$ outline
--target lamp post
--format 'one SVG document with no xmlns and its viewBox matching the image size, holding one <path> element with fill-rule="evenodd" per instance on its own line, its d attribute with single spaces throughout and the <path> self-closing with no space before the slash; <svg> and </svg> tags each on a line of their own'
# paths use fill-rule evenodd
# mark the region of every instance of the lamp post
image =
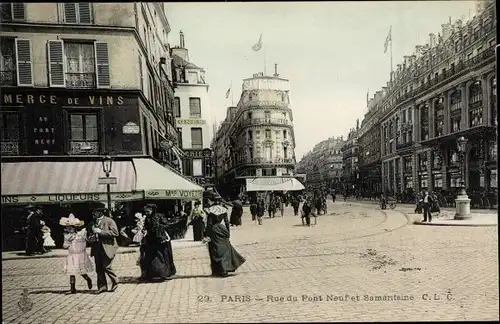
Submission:
<svg viewBox="0 0 500 324">
<path fill-rule="evenodd" d="M 467 139 L 462 136 L 457 139 L 457 145 L 458 151 L 460 158 L 460 169 L 461 173 L 460 186 L 461 187 L 456 199 L 455 198 L 456 206 L 456 213 L 454 219 L 457 220 L 463 220 L 471 218 L 470 209 L 470 200 L 466 192 L 465 183 L 465 162 L 467 146 Z"/>
<path fill-rule="evenodd" d="M 110 174 L 112 170 L 112 163 L 113 161 L 111 155 L 107 155 L 103 157 L 102 162 L 103 171 L 105 174 L 107 179 L 110 179 Z M 109 180 L 106 184 L 108 210 L 111 211 L 111 189 Z"/>
</svg>

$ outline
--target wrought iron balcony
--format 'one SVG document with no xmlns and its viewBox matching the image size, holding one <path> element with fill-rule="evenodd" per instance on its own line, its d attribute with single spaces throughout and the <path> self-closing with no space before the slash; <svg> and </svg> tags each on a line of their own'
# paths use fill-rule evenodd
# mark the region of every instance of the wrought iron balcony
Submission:
<svg viewBox="0 0 500 324">
<path fill-rule="evenodd" d="M 246 119 L 241 122 L 241 126 L 258 125 L 266 125 L 291 126 L 291 122 L 290 122 L 286 119 L 266 118 L 258 118 L 256 119 Z"/>
<path fill-rule="evenodd" d="M 66 86 L 69 88 L 95 88 L 96 86 L 95 73 L 66 73 Z"/>
<path fill-rule="evenodd" d="M 6 156 L 8 155 L 12 156 L 13 155 L 19 155 L 19 141 L 7 140 L 2 140 L 1 143 L 1 154 Z"/>
<path fill-rule="evenodd" d="M 17 77 L 15 69 L 14 71 L 0 71 L 0 86 L 16 86 L 17 84 Z"/>
<path fill-rule="evenodd" d="M 289 104 L 285 102 L 275 101 L 259 101 L 256 100 L 252 101 L 248 101 L 243 103 L 242 106 L 244 108 L 249 107 L 270 108 L 276 108 L 285 109 L 289 107 Z"/>
</svg>

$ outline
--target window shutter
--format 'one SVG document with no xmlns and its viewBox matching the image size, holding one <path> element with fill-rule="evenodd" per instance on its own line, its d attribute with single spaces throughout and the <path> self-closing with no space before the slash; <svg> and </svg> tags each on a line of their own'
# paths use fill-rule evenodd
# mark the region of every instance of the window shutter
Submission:
<svg viewBox="0 0 500 324">
<path fill-rule="evenodd" d="M 64 52 L 64 45 L 62 40 L 52 40 L 48 42 L 48 48 L 49 70 L 49 87 L 65 87 L 65 75 Z"/>
<path fill-rule="evenodd" d="M 64 3 L 64 13 L 65 23 L 77 23 L 76 3 Z"/>
<path fill-rule="evenodd" d="M 97 85 L 98 88 L 109 88 L 110 86 L 109 60 L 108 49 L 108 44 L 105 42 L 97 42 L 96 40 L 95 45 L 96 71 Z"/>
<path fill-rule="evenodd" d="M 92 10 L 91 3 L 78 3 L 79 23 L 84 24 L 91 24 L 92 22 Z"/>
<path fill-rule="evenodd" d="M 24 3 L 20 3 L 14 2 L 16 3 L 12 3 L 12 19 L 15 20 L 26 20 L 25 12 L 25 8 Z"/>
<path fill-rule="evenodd" d="M 17 68 L 17 74 L 18 86 L 33 86 L 33 78 L 32 57 L 30 40 L 24 39 L 15 39 L 16 56 Z"/>
</svg>

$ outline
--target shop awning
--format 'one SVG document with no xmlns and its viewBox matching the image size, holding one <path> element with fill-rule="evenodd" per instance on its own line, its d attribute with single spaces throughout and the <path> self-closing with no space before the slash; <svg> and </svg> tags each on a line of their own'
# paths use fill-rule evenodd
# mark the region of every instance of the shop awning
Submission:
<svg viewBox="0 0 500 324">
<path fill-rule="evenodd" d="M 257 178 L 246 179 L 246 190 L 250 192 L 251 191 L 298 191 L 306 188 L 295 178 L 271 177 L 261 177 Z"/>
<path fill-rule="evenodd" d="M 204 189 L 201 187 L 191 182 L 182 176 L 152 160 L 147 158 L 142 158 L 140 159 L 133 159 L 133 164 L 134 164 L 137 176 L 137 190 L 144 191 L 145 199 L 184 199 L 186 200 L 201 199 Z"/>
<path fill-rule="evenodd" d="M 70 162 L 7 162 L 1 164 L 1 187 L 2 203 L 6 204 L 41 203 L 61 203 L 95 201 L 106 201 L 106 186 L 98 183 L 98 178 L 106 177 L 102 170 L 102 163 L 98 161 L 72 161 Z M 117 185 L 111 185 L 112 200 L 132 200 L 141 199 L 144 194 L 135 192 L 136 186 L 136 175 L 131 161 L 114 161 L 112 167 L 112 177 L 116 177 Z"/>
</svg>

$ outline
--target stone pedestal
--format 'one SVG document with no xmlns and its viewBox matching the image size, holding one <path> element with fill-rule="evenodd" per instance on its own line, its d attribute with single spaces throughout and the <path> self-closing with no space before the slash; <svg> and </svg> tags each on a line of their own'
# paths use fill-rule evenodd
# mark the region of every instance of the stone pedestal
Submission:
<svg viewBox="0 0 500 324">
<path fill-rule="evenodd" d="M 455 200 L 456 204 L 456 213 L 454 219 L 457 220 L 463 220 L 472 218 L 470 211 L 470 203 L 471 199 L 468 198 L 467 194 L 459 194 Z"/>
</svg>

